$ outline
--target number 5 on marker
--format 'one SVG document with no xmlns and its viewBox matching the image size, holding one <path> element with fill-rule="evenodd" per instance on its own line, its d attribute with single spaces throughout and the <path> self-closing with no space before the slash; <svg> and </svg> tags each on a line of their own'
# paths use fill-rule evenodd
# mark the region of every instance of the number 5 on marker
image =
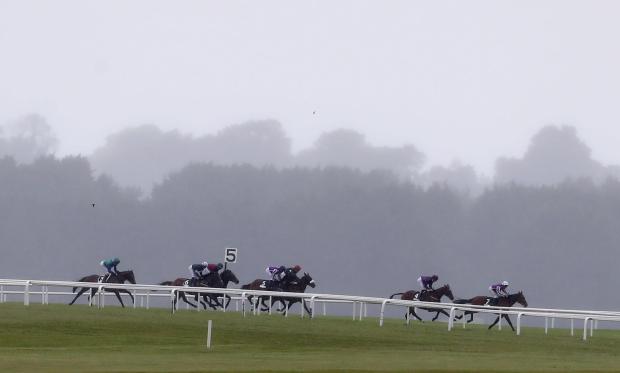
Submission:
<svg viewBox="0 0 620 373">
<path fill-rule="evenodd" d="M 226 248 L 225 251 L 225 262 L 228 263 L 236 263 L 237 259 L 237 248 Z"/>
</svg>

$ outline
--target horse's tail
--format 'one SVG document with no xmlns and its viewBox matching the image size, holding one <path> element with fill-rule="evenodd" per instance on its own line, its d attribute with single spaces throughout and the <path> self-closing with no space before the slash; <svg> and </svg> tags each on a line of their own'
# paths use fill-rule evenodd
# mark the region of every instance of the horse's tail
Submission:
<svg viewBox="0 0 620 373">
<path fill-rule="evenodd" d="M 159 285 L 170 286 L 172 286 L 173 282 L 171 281 L 165 281 L 160 283 L 159 284 Z"/>
<path fill-rule="evenodd" d="M 399 292 L 401 293 L 395 293 L 391 295 L 390 296 L 389 298 L 391 299 L 395 296 L 404 294 L 404 292 Z"/>
<path fill-rule="evenodd" d="M 472 299 L 457 299 L 452 302 L 455 304 L 468 304 L 472 302 Z"/>
</svg>

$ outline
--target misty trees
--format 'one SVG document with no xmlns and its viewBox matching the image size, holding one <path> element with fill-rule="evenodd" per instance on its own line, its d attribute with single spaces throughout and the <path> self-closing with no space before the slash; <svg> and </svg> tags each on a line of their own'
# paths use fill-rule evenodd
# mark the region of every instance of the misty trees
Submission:
<svg viewBox="0 0 620 373">
<path fill-rule="evenodd" d="M 227 127 L 216 134 L 197 137 L 182 134 L 177 131 L 165 132 L 153 125 L 144 125 L 124 130 L 108 137 L 106 144 L 95 151 L 91 157 L 93 167 L 97 172 L 110 175 L 122 185 L 139 187 L 148 194 L 154 184 L 161 181 L 169 174 L 179 170 L 193 162 L 211 162 L 224 165 L 245 163 L 258 166 L 269 165 L 283 166 L 290 164 L 290 141 L 278 122 L 269 120 L 249 122 Z"/>
<path fill-rule="evenodd" d="M 55 152 L 58 140 L 51 127 L 42 116 L 35 114 L 30 114 L 20 118 L 6 126 L 3 131 L 0 127 L 0 157 L 7 156 L 13 157 L 17 162 L 24 163 L 33 162 L 36 158 Z"/>
<path fill-rule="evenodd" d="M 78 157 L 59 159 L 44 157 L 30 164 L 20 164 L 10 158 L 0 158 L 0 247 L 3 253 L 0 270 L 1 277 L 47 277 L 57 279 L 68 279 L 99 270 L 98 263 L 105 256 L 120 256 L 124 266 L 134 268 L 141 282 L 155 282 L 182 274 L 189 264 L 197 260 L 220 261 L 225 247 L 238 246 L 241 260 L 234 267 L 242 279 L 260 277 L 264 266 L 271 264 L 300 264 L 321 282 L 321 291 L 384 295 L 399 289 L 415 287 L 415 279 L 421 273 L 438 272 L 441 282 L 451 283 L 457 296 L 468 296 L 483 293 L 490 282 L 507 279 L 518 289 L 525 289 L 535 305 L 613 307 L 616 298 L 609 296 L 617 284 L 614 274 L 620 255 L 620 182 L 612 180 L 599 183 L 577 180 L 550 186 L 533 187 L 507 183 L 486 189 L 478 198 L 472 199 L 439 184 L 424 189 L 388 171 L 364 172 L 347 168 L 281 168 L 244 165 L 224 166 L 196 163 L 175 172 L 155 187 L 150 198 L 142 199 L 133 191 L 122 189 L 107 177 L 95 177 L 86 159 Z"/>
<path fill-rule="evenodd" d="M 424 161 L 424 155 L 412 145 L 405 145 L 401 147 L 378 147 L 370 145 L 362 134 L 352 130 L 341 129 L 322 134 L 317 140 L 312 148 L 300 152 L 297 157 L 297 163 L 303 166 L 315 167 L 320 166 L 333 166 L 348 167 L 365 171 L 378 170 L 376 169 L 390 170 L 399 175 L 409 178 L 418 171 Z"/>
<path fill-rule="evenodd" d="M 522 159 L 500 158 L 496 164 L 496 172 L 495 181 L 500 182 L 515 182 L 527 185 L 547 185 L 560 183 L 566 179 L 588 178 L 595 181 L 600 182 L 610 173 L 598 162 L 592 159 L 590 148 L 577 137 L 577 133 L 575 127 L 565 126 L 560 127 L 552 126 L 546 126 L 534 135 L 527 150 Z"/>
</svg>

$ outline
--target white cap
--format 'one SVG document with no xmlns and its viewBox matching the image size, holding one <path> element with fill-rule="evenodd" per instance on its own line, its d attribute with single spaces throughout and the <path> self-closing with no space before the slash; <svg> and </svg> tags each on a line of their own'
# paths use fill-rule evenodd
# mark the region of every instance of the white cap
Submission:
<svg viewBox="0 0 620 373">
<path fill-rule="evenodd" d="M 206 266 L 208 265 L 208 262 L 204 261 L 202 264 Z"/>
<path fill-rule="evenodd" d="M 104 261 L 103 259 L 100 263 L 100 265 L 104 266 L 102 265 L 104 265 Z"/>
<path fill-rule="evenodd" d="M 508 286 L 509 285 L 508 281 L 503 281 L 502 284 L 504 286 Z"/>
</svg>

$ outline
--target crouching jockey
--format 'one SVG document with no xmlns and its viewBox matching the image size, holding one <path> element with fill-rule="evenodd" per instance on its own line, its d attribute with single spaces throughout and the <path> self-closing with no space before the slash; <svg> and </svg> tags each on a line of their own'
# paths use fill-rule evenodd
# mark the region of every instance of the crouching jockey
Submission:
<svg viewBox="0 0 620 373">
<path fill-rule="evenodd" d="M 280 283 L 285 275 L 286 267 L 282 265 L 280 266 L 268 266 L 266 269 L 267 274 L 271 277 L 271 279 L 268 284 L 267 289 L 271 289 L 278 288 L 280 287 Z"/>
<path fill-rule="evenodd" d="M 120 279 L 120 275 L 118 271 L 117 266 L 120 262 L 120 260 L 118 257 L 100 261 L 100 265 L 106 268 L 107 272 L 107 278 L 104 279 L 105 282 L 109 277 L 113 275 Z"/>
<path fill-rule="evenodd" d="M 493 294 L 494 298 L 494 302 L 496 302 L 498 298 L 502 297 L 507 296 L 509 295 L 506 290 L 509 284 L 508 281 L 503 281 L 502 283 L 494 284 L 489 287 L 489 291 Z"/>
<path fill-rule="evenodd" d="M 301 266 L 297 265 L 293 265 L 295 266 L 285 269 L 284 274 L 282 281 L 282 287 L 284 288 L 293 283 L 299 280 L 297 273 L 301 270 Z"/>
<path fill-rule="evenodd" d="M 189 282 L 189 286 L 196 286 L 198 283 L 198 281 L 208 274 L 208 269 L 209 263 L 205 261 L 205 262 L 197 264 L 193 264 L 188 267 L 189 270 L 191 274 L 191 278 Z"/>
<path fill-rule="evenodd" d="M 438 276 L 435 274 L 431 275 L 433 276 L 423 276 L 425 275 L 420 276 L 417 280 L 421 288 L 421 295 L 427 292 L 428 291 L 433 291 L 434 289 L 432 284 L 438 280 Z"/>
</svg>

